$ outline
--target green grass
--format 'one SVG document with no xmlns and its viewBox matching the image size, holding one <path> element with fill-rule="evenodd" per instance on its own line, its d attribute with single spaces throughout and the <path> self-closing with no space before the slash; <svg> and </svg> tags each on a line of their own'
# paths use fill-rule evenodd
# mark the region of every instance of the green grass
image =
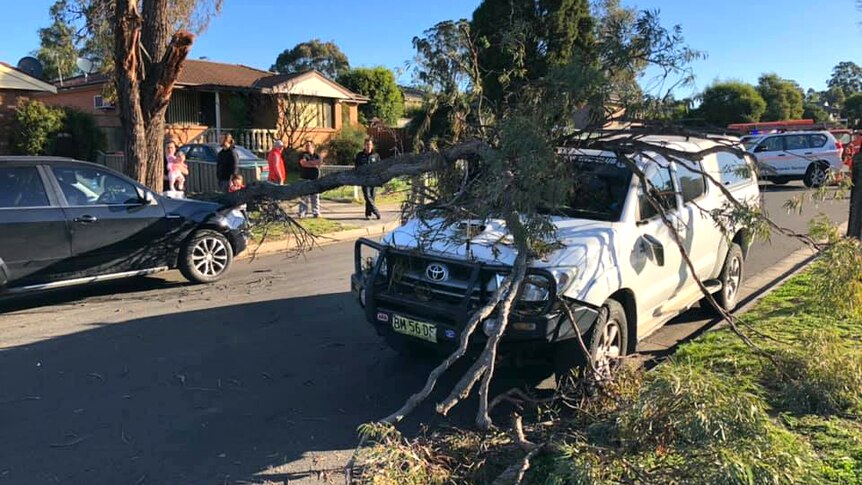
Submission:
<svg viewBox="0 0 862 485">
<path fill-rule="evenodd" d="M 267 224 L 258 222 L 260 218 L 260 214 L 255 212 L 250 212 L 249 217 L 251 224 L 251 237 L 252 241 L 259 242 L 264 238 L 268 241 L 276 241 L 286 239 L 290 234 L 290 228 L 283 222 L 272 222 Z M 306 218 L 299 220 L 299 224 L 307 231 L 315 236 L 319 236 L 331 233 L 353 229 L 358 227 L 321 217 L 317 218 Z"/>
</svg>

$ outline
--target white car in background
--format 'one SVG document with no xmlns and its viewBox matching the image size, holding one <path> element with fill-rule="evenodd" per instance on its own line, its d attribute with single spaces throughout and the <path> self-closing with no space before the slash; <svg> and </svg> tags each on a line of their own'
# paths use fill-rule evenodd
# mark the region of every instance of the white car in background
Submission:
<svg viewBox="0 0 862 485">
<path fill-rule="evenodd" d="M 776 184 L 783 184 L 795 180 L 802 180 L 806 187 L 819 187 L 827 182 L 830 171 L 836 174 L 842 170 L 842 146 L 829 131 L 797 131 L 745 137 L 741 140 L 746 149 L 756 157 L 761 173 L 761 179 L 768 180 Z"/>
</svg>

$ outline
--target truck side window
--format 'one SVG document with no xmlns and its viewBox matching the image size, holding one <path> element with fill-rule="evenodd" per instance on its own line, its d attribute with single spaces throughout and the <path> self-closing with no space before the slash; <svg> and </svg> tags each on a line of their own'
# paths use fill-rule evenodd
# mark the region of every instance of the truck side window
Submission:
<svg viewBox="0 0 862 485">
<path fill-rule="evenodd" d="M 719 171 L 718 178 L 724 186 L 732 186 L 740 183 L 744 183 L 751 180 L 751 168 L 744 160 L 732 153 L 726 152 L 720 152 L 716 154 L 717 158 Z"/>
<path fill-rule="evenodd" d="M 654 167 L 654 169 L 647 172 L 646 178 L 647 184 L 646 188 L 642 183 L 638 193 L 640 220 L 648 220 L 661 214 L 651 201 L 649 200 L 647 188 L 651 191 L 656 202 L 658 202 L 665 211 L 671 211 L 676 209 L 676 195 L 671 174 L 669 168 Z"/>
<path fill-rule="evenodd" d="M 783 141 L 783 137 L 779 136 L 773 136 L 765 139 L 760 143 L 759 147 L 765 147 L 760 150 L 769 151 L 784 151 Z"/>
<path fill-rule="evenodd" d="M 684 203 L 687 203 L 696 200 L 704 194 L 706 190 L 706 182 L 700 162 L 684 160 L 683 162 L 678 161 L 676 170 L 679 181 Z"/>
</svg>

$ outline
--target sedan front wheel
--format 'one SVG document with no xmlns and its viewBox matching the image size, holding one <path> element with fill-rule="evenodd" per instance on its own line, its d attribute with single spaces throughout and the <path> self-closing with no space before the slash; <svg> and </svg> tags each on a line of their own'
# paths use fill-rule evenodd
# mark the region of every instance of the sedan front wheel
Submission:
<svg viewBox="0 0 862 485">
<path fill-rule="evenodd" d="M 193 283 L 210 283 L 220 280 L 228 271 L 233 261 L 233 253 L 231 245 L 223 235 L 213 230 L 199 230 L 191 237 L 180 255 L 179 268 L 184 277 Z"/>
</svg>

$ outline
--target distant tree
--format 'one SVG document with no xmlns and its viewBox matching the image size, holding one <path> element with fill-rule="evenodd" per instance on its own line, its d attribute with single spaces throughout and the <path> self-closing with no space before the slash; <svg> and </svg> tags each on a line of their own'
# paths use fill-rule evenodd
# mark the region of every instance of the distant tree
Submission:
<svg viewBox="0 0 862 485">
<path fill-rule="evenodd" d="M 50 80 L 72 76 L 77 72 L 76 62 L 78 55 L 76 28 L 65 18 L 64 13 L 66 2 L 61 0 L 53 5 L 50 9 L 50 15 L 53 21 L 49 27 L 40 28 L 38 32 L 40 40 L 40 48 L 35 52 L 35 56 L 41 61 L 44 67 L 43 78 Z"/>
<path fill-rule="evenodd" d="M 404 100 L 392 71 L 384 67 L 376 67 L 374 68 L 357 68 L 345 72 L 338 78 L 338 82 L 355 92 L 369 97 L 370 101 L 359 108 L 361 123 L 366 124 L 377 118 L 389 125 L 394 125 L 404 112 Z"/>
<path fill-rule="evenodd" d="M 497 105 L 504 101 L 503 90 L 518 93 L 517 87 L 527 81 L 538 79 L 547 74 L 549 67 L 565 65 L 575 56 L 583 53 L 593 41 L 595 23 L 590 11 L 589 0 L 483 0 L 473 13 L 471 24 L 472 31 L 480 41 L 478 55 L 478 63 L 485 71 L 482 82 L 485 96 Z"/>
<path fill-rule="evenodd" d="M 856 93 L 862 92 L 862 67 L 851 61 L 843 61 L 834 67 L 830 78 L 827 82 L 827 86 L 831 88 L 836 87 L 841 88 L 845 96 L 849 96 Z"/>
<path fill-rule="evenodd" d="M 745 83 L 734 81 L 728 81 L 714 84 L 703 91 L 701 104 L 698 110 L 699 115 L 712 124 L 723 126 L 737 122 L 759 122 L 766 109 L 766 103 L 755 87 Z"/>
<path fill-rule="evenodd" d="M 841 87 L 837 86 L 831 86 L 828 90 L 821 93 L 821 99 L 826 102 L 832 107 L 837 109 L 841 109 L 844 105 L 845 100 L 847 95 Z"/>
<path fill-rule="evenodd" d="M 299 72 L 311 69 L 315 69 L 332 79 L 336 79 L 341 74 L 349 69 L 349 62 L 347 57 L 334 42 L 323 42 L 318 39 L 313 39 L 296 45 L 292 48 L 284 50 L 277 58 L 270 70 L 281 73 L 288 73 Z"/>
<path fill-rule="evenodd" d="M 762 117 L 762 121 L 776 121 L 800 118 L 803 114 L 804 108 L 804 97 L 802 89 L 795 82 L 781 78 L 775 73 L 760 75 L 757 90 L 766 103 L 766 110 Z"/>
<path fill-rule="evenodd" d="M 843 111 L 842 113 L 844 117 L 848 119 L 848 124 L 855 127 L 860 127 L 862 124 L 862 93 L 857 93 L 848 97 L 845 102 Z"/>
<path fill-rule="evenodd" d="M 803 111 L 802 118 L 807 119 L 811 119 L 818 123 L 826 122 L 830 120 L 830 115 L 820 104 L 816 103 L 805 103 Z"/>
</svg>

